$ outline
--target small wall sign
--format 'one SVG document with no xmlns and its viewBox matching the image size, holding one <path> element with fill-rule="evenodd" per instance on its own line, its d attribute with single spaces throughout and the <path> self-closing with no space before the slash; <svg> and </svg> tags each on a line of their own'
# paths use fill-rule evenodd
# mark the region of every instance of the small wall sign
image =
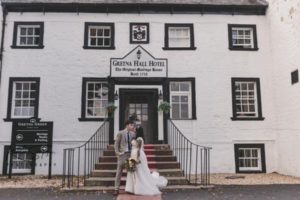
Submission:
<svg viewBox="0 0 300 200">
<path fill-rule="evenodd" d="M 130 23 L 130 42 L 131 44 L 142 43 L 144 44 L 149 43 L 149 23 Z"/>
</svg>

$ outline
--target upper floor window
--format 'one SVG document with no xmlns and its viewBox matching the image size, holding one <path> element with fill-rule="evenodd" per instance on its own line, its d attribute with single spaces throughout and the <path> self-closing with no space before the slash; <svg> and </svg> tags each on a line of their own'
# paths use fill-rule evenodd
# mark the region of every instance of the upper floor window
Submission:
<svg viewBox="0 0 300 200">
<path fill-rule="evenodd" d="M 162 49 L 169 50 L 192 50 L 196 49 L 194 45 L 194 33 L 193 24 L 165 24 L 165 47 Z"/>
<path fill-rule="evenodd" d="M 44 27 L 44 23 L 42 22 L 15 22 L 14 25 L 14 34 L 12 48 L 43 48 L 43 39 Z"/>
<path fill-rule="evenodd" d="M 37 117 L 38 115 L 39 90 L 39 78 L 11 78 L 9 87 L 8 104 L 7 119 L 17 119 L 26 118 Z"/>
<path fill-rule="evenodd" d="M 114 24 L 112 23 L 85 23 L 85 33 L 84 44 L 84 48 L 91 49 L 114 49 Z"/>
<path fill-rule="evenodd" d="M 191 113 L 192 105 L 192 98 L 191 82 L 170 82 L 170 93 L 171 113 L 171 118 L 174 119 L 190 119 L 192 116 L 192 111 Z"/>
<path fill-rule="evenodd" d="M 229 49 L 232 50 L 258 50 L 257 43 L 256 25 L 240 25 L 230 24 L 228 25 L 229 39 Z"/>
<path fill-rule="evenodd" d="M 259 79 L 257 78 L 232 78 L 232 85 L 233 107 L 233 120 L 262 120 L 261 102 L 260 95 L 260 86 Z"/>
<path fill-rule="evenodd" d="M 105 79 L 91 78 L 84 78 L 83 81 L 83 86 L 82 96 L 83 94 L 82 103 L 82 115 L 80 120 L 86 121 L 95 120 L 101 120 L 105 118 L 107 114 L 106 111 L 106 107 L 108 103 L 108 84 L 106 80 Z"/>
</svg>

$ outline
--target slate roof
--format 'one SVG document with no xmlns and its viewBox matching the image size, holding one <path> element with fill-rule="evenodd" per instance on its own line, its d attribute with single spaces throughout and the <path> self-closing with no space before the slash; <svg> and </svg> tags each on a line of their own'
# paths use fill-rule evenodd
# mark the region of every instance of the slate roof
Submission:
<svg viewBox="0 0 300 200">
<path fill-rule="evenodd" d="M 267 6 L 268 4 L 269 3 L 265 0 L 2 0 L 3 3 L 45 3 L 49 4 L 54 3 L 68 3 L 89 4 L 168 4 L 172 5 L 176 4 L 203 5 L 220 5 L 218 6 L 227 5 L 248 6 Z"/>
<path fill-rule="evenodd" d="M 8 12 L 78 12 L 113 13 L 185 13 L 218 14 L 228 14 L 233 15 L 237 14 L 250 15 L 265 15 L 269 3 L 265 0 L 1 0 L 2 4 Z"/>
</svg>

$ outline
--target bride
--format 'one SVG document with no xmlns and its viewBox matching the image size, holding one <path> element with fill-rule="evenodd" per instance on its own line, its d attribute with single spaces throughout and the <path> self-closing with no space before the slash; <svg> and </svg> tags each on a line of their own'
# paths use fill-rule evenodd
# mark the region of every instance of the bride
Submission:
<svg viewBox="0 0 300 200">
<path fill-rule="evenodd" d="M 143 139 L 140 137 L 135 140 L 132 141 L 132 148 L 130 160 L 131 158 L 137 162 L 135 171 L 133 172 L 127 172 L 127 175 L 125 191 L 131 193 L 139 195 L 156 195 L 161 194 L 159 187 L 164 187 L 166 186 L 168 181 L 165 177 L 159 176 L 158 172 L 153 172 L 151 173 L 149 167 L 148 169 L 148 164 L 146 156 L 143 147 L 144 147 L 144 143 Z"/>
</svg>

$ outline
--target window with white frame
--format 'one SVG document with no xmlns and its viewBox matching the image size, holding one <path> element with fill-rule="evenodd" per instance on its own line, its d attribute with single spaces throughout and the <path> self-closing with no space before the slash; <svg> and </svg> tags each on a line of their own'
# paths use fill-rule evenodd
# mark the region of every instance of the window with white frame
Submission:
<svg viewBox="0 0 300 200">
<path fill-rule="evenodd" d="M 18 35 L 19 35 L 18 39 L 17 44 L 21 46 L 39 46 L 40 40 L 40 26 L 38 25 L 21 25 L 19 26 L 18 27 Z"/>
<path fill-rule="evenodd" d="M 165 48 L 163 49 L 195 49 L 194 45 L 194 41 L 193 24 L 166 24 L 165 27 Z"/>
<path fill-rule="evenodd" d="M 94 47 L 110 47 L 111 45 L 111 27 L 109 26 L 90 26 L 89 29 L 89 46 Z"/>
<path fill-rule="evenodd" d="M 94 23 L 86 22 L 85 25 L 85 41 L 84 48 L 97 49 L 113 49 L 114 47 L 114 24 L 112 23 Z"/>
<path fill-rule="evenodd" d="M 11 79 L 10 88 L 11 94 L 9 95 L 11 99 L 11 104 L 8 105 L 11 105 L 10 111 L 8 115 L 8 118 L 24 118 L 37 117 L 38 97 L 39 84 L 39 80 L 34 79 L 30 80 L 26 79 L 27 80 L 17 79 Z"/>
<path fill-rule="evenodd" d="M 265 159 L 265 155 L 264 144 L 236 144 L 234 145 L 235 151 L 236 171 L 237 173 L 250 172 L 266 172 Z"/>
<path fill-rule="evenodd" d="M 259 85 L 259 79 L 255 78 L 234 78 L 232 79 L 233 99 L 233 118 L 236 119 L 262 119 L 261 108 L 260 92 Z"/>
<path fill-rule="evenodd" d="M 229 25 L 229 45 L 231 50 L 258 50 L 257 45 L 256 26 L 254 25 Z"/>
<path fill-rule="evenodd" d="M 92 81 L 87 81 L 86 84 L 86 100 L 85 117 L 88 118 L 104 118 L 106 115 L 106 107 L 108 103 L 108 85 L 106 82 Z"/>
<path fill-rule="evenodd" d="M 12 48 L 43 48 L 43 38 L 44 26 L 43 22 L 15 22 L 14 29 L 14 35 Z"/>
<path fill-rule="evenodd" d="M 12 172 L 15 173 L 31 173 L 32 169 L 33 159 L 33 154 L 27 153 L 15 153 L 13 154 L 12 165 Z M 9 169 L 9 168 L 10 167 L 6 168 Z"/>
<path fill-rule="evenodd" d="M 171 118 L 176 119 L 190 119 L 192 116 L 192 111 L 191 113 L 192 105 L 192 101 L 191 82 L 177 82 L 173 81 L 175 82 L 170 82 L 170 93 L 171 113 Z"/>
</svg>

